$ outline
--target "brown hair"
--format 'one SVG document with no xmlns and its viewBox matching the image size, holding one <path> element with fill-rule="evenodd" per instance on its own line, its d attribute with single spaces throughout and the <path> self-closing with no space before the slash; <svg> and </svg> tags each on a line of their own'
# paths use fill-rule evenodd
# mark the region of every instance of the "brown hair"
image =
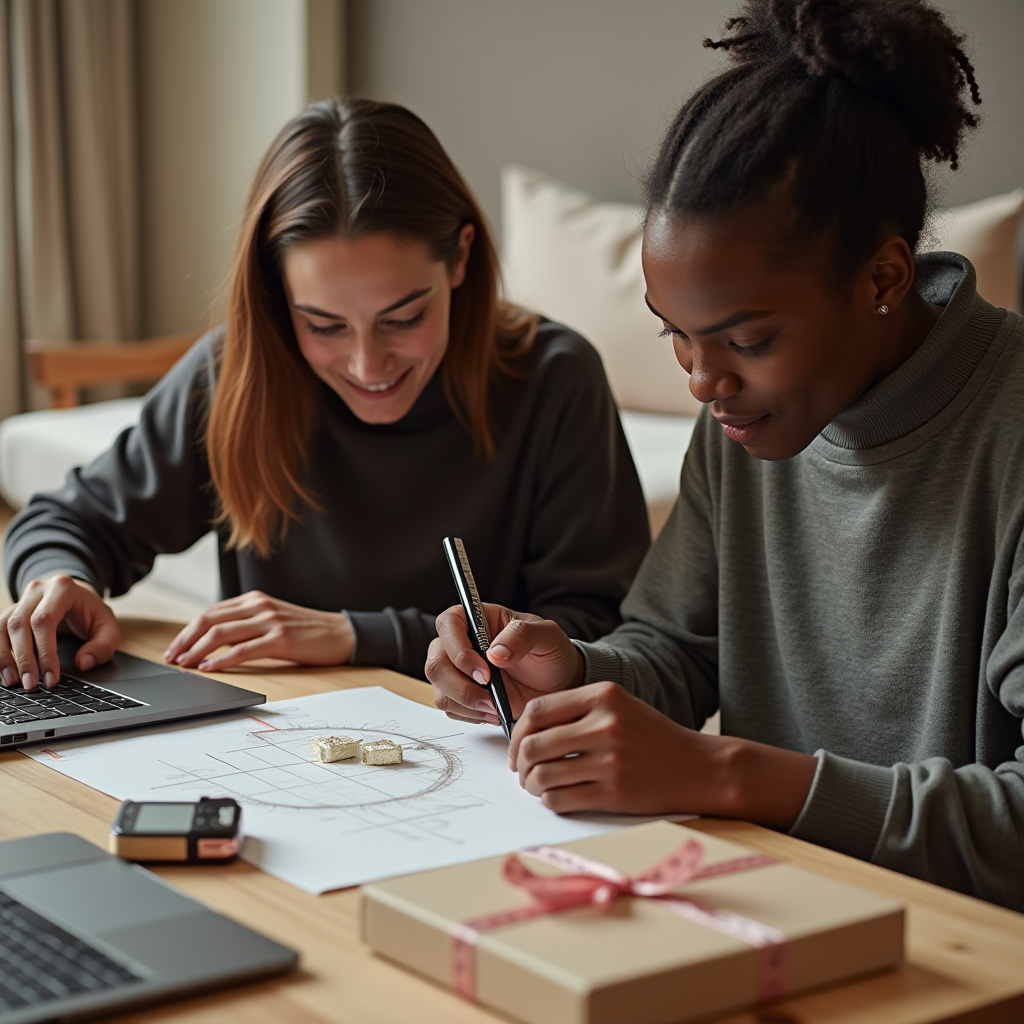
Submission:
<svg viewBox="0 0 1024 1024">
<path fill-rule="evenodd" d="M 482 214 L 469 189 L 432 132 L 416 115 L 398 105 L 359 99 L 331 99 L 314 104 L 285 125 L 264 156 L 249 195 L 230 281 L 228 323 L 206 435 L 207 456 L 219 501 L 219 524 L 229 525 L 229 546 L 250 547 L 266 557 L 283 538 L 290 520 L 298 520 L 301 505 L 316 507 L 315 499 L 301 479 L 318 413 L 318 379 L 298 350 L 281 276 L 282 256 L 288 246 L 338 234 L 351 239 L 382 230 L 425 242 L 434 258 L 452 265 L 463 225 L 473 223 L 475 232 L 463 284 L 452 293 L 449 341 L 442 367 L 444 390 L 455 415 L 473 437 L 478 454 L 489 457 L 496 451 L 488 394 L 497 375 L 521 376 L 515 361 L 531 346 L 537 321 L 499 299 L 499 268 L 495 248 Z"/>
</svg>

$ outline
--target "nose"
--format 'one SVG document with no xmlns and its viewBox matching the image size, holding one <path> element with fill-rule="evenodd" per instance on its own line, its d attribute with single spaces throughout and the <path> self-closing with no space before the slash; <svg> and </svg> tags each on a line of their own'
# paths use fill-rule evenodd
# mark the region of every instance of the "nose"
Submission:
<svg viewBox="0 0 1024 1024">
<path fill-rule="evenodd" d="M 703 404 L 707 404 L 734 396 L 741 390 L 742 384 L 739 376 L 720 365 L 713 354 L 694 344 L 687 356 L 687 361 L 690 365 L 684 365 L 690 374 L 689 389 L 694 398 Z"/>
<path fill-rule="evenodd" d="M 348 367 L 349 374 L 357 383 L 368 384 L 380 383 L 394 362 L 394 356 L 383 346 L 379 344 L 372 331 L 358 333 L 349 352 Z"/>
</svg>

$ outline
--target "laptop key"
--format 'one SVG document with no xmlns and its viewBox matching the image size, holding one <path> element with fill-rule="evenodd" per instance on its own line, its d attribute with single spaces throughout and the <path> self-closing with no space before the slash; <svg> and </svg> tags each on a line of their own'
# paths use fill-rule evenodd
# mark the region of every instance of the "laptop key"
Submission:
<svg viewBox="0 0 1024 1024">
<path fill-rule="evenodd" d="M 50 710 L 57 711 L 67 716 L 71 716 L 85 714 L 94 713 L 92 709 L 84 708 L 72 703 L 63 703 L 61 704 L 48 706 Z"/>
<path fill-rule="evenodd" d="M 94 684 L 82 683 L 75 680 L 75 684 L 80 692 L 97 695 L 102 697 L 112 692 Z"/>
<path fill-rule="evenodd" d="M 74 994 L 118 988 L 141 979 L 130 970 L 0 891 L 0 1010 L 20 1008 L 42 1004 Z"/>
</svg>

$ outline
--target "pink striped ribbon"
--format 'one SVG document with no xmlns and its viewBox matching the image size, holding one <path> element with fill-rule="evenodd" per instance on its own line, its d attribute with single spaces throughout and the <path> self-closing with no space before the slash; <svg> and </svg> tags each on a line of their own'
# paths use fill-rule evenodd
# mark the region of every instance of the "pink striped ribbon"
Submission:
<svg viewBox="0 0 1024 1024">
<path fill-rule="evenodd" d="M 760 1003 L 784 995 L 786 982 L 785 934 L 770 926 L 671 892 L 677 887 L 691 881 L 740 872 L 776 863 L 771 856 L 753 855 L 702 867 L 704 852 L 702 845 L 691 838 L 635 879 L 607 865 L 566 850 L 548 846 L 529 849 L 524 854 L 565 870 L 565 876 L 541 876 L 527 868 L 516 854 L 508 856 L 503 865 L 503 877 L 512 884 L 525 889 L 534 898 L 533 904 L 455 924 L 452 933 L 452 984 L 456 992 L 468 1001 L 476 1002 L 475 946 L 481 934 L 517 922 L 590 904 L 606 912 L 620 895 L 653 899 L 686 918 L 750 944 L 757 950 L 757 998 Z"/>
</svg>

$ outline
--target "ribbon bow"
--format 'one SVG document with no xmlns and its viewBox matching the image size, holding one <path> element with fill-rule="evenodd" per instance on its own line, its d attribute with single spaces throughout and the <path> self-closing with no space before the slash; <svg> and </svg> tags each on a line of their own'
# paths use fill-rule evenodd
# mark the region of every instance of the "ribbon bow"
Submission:
<svg viewBox="0 0 1024 1024">
<path fill-rule="evenodd" d="M 752 855 L 702 867 L 704 851 L 700 843 L 691 838 L 635 879 L 605 864 L 557 847 L 543 846 L 524 851 L 526 855 L 568 872 L 557 876 L 540 875 L 528 868 L 516 853 L 507 857 L 502 868 L 504 879 L 532 895 L 532 904 L 454 925 L 452 954 L 453 986 L 462 997 L 475 1002 L 474 947 L 482 932 L 551 913 L 589 905 L 608 913 L 620 895 L 654 899 L 674 912 L 750 944 L 758 950 L 758 1001 L 775 998 L 785 992 L 785 938 L 779 930 L 728 911 L 715 909 L 693 899 L 672 893 L 678 886 L 704 878 L 730 874 L 776 863 L 773 858 L 763 855 Z"/>
<path fill-rule="evenodd" d="M 503 875 L 511 884 L 524 889 L 548 911 L 564 909 L 589 903 L 606 912 L 610 910 L 617 897 L 625 895 L 652 898 L 665 896 L 675 887 L 704 876 L 700 869 L 704 851 L 700 844 L 693 840 L 689 840 L 635 879 L 606 865 L 558 848 L 545 846 L 526 851 L 527 855 L 572 873 L 556 876 L 540 875 L 530 870 L 515 853 L 506 858 L 503 867 Z"/>
</svg>

